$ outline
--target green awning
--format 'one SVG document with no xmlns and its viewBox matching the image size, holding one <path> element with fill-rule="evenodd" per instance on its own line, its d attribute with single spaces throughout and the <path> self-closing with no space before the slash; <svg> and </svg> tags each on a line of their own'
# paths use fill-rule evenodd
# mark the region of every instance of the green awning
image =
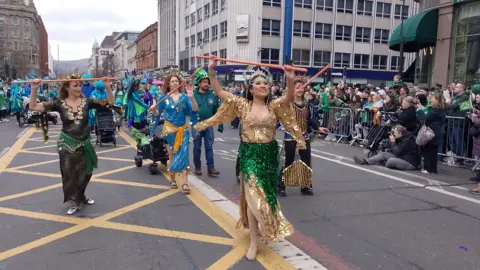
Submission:
<svg viewBox="0 0 480 270">
<path fill-rule="evenodd" d="M 404 52 L 416 52 L 424 48 L 436 45 L 438 22 L 438 9 L 435 8 L 423 11 L 414 16 L 404 20 L 403 34 L 404 38 Z M 389 49 L 396 51 L 400 51 L 401 33 L 401 24 L 393 32 L 389 41 Z"/>
</svg>

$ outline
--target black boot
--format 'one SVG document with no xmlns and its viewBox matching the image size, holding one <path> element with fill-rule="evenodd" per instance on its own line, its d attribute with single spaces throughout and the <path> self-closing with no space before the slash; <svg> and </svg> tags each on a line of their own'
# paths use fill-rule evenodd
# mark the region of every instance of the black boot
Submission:
<svg viewBox="0 0 480 270">
<path fill-rule="evenodd" d="M 313 193 L 313 189 L 309 187 L 304 187 L 306 188 L 301 188 L 301 194 L 304 195 L 314 195 Z"/>
</svg>

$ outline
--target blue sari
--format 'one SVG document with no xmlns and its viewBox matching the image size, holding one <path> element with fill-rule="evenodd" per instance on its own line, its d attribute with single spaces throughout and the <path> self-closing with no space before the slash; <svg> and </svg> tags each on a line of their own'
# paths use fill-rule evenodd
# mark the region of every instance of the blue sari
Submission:
<svg viewBox="0 0 480 270">
<path fill-rule="evenodd" d="M 198 121 L 197 111 L 193 111 L 190 98 L 186 94 L 182 94 L 176 103 L 171 97 L 169 97 L 161 103 L 156 105 L 160 115 L 156 117 L 154 123 L 150 129 L 150 134 L 153 136 L 160 120 L 160 116 L 163 112 L 164 123 L 162 131 L 162 136 L 172 148 L 173 152 L 173 156 L 169 170 L 171 172 L 180 172 L 189 169 L 189 139 L 190 135 L 189 128 L 191 124 L 196 124 Z M 163 94 L 158 98 L 161 100 L 167 95 Z M 187 118 L 189 115 L 191 119 L 191 122 L 187 122 Z"/>
</svg>

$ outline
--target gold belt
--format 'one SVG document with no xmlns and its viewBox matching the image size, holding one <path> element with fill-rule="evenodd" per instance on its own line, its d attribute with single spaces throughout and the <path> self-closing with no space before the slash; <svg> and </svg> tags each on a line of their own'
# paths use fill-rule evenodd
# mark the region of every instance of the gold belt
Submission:
<svg viewBox="0 0 480 270">
<path fill-rule="evenodd" d="M 178 151 L 183 142 L 184 132 L 186 129 L 187 131 L 189 127 L 189 123 L 187 122 L 182 126 L 176 126 L 170 122 L 166 120 L 165 119 L 162 131 L 162 137 L 164 137 L 171 134 L 176 133 L 173 148 L 174 153 Z"/>
</svg>

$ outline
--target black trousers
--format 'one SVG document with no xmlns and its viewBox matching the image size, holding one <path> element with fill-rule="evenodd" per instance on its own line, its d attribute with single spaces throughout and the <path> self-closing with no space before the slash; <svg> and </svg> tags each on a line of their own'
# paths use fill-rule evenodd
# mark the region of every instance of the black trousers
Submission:
<svg viewBox="0 0 480 270">
<path fill-rule="evenodd" d="M 428 144 L 423 147 L 422 146 L 421 152 L 424 158 L 424 169 L 430 173 L 437 173 L 438 145 L 432 144 L 433 143 L 428 143 Z"/>
<path fill-rule="evenodd" d="M 285 160 L 285 164 L 283 168 L 282 173 L 283 175 L 283 170 L 292 164 L 295 160 L 297 142 L 294 140 L 290 140 L 288 141 L 284 141 Z M 300 156 L 301 160 L 311 168 L 311 149 L 310 140 L 306 138 L 306 149 L 298 151 Z M 285 189 L 285 185 L 284 184 L 282 180 L 281 182 L 282 177 L 280 174 L 279 188 L 281 189 Z M 310 185 L 310 188 L 312 188 L 312 185 Z"/>
</svg>

